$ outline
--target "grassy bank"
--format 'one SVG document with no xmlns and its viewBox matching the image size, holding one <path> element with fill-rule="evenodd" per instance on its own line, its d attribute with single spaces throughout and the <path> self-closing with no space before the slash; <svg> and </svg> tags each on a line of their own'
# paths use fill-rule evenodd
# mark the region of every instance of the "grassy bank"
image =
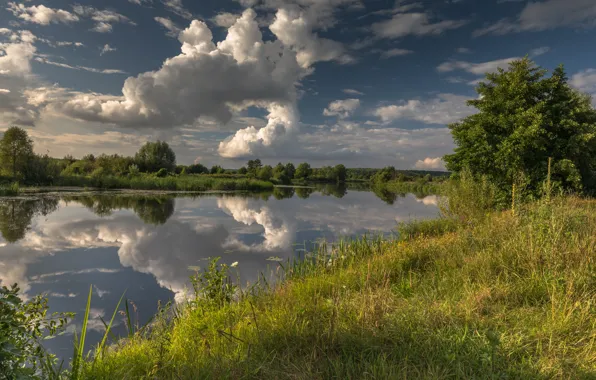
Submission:
<svg viewBox="0 0 596 380">
<path fill-rule="evenodd" d="M 97 379 L 149 378 L 174 379 L 259 378 L 324 379 L 475 378 L 546 379 L 550 378 L 587 379 L 596 375 L 596 202 L 568 197 L 517 208 L 515 212 L 496 212 L 462 223 L 440 221 L 406 227 L 407 237 L 400 241 L 372 239 L 339 244 L 332 249 L 333 255 L 316 263 L 309 261 L 286 270 L 286 281 L 270 289 L 262 284 L 243 294 L 234 302 L 229 302 L 229 289 L 222 286 L 222 274 L 213 271 L 201 278 L 207 290 L 219 289 L 205 298 L 197 298 L 177 311 L 173 320 L 158 317 L 151 331 L 119 342 L 83 366 L 82 378 Z"/>
<path fill-rule="evenodd" d="M 161 177 L 140 174 L 135 176 L 104 176 L 100 177 L 86 176 L 60 176 L 53 184 L 59 186 L 93 187 L 107 189 L 161 190 L 176 191 L 208 191 L 212 190 L 231 191 L 237 190 L 254 191 L 272 190 L 274 185 L 270 182 L 245 178 L 233 178 L 217 176 L 203 175 L 185 175 Z"/>
</svg>

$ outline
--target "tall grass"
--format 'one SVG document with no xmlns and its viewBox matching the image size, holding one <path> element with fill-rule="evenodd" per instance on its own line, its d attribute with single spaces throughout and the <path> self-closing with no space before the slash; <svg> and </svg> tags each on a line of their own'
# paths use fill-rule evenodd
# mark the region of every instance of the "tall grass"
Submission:
<svg viewBox="0 0 596 380">
<path fill-rule="evenodd" d="M 223 191 L 232 191 L 239 190 L 252 191 L 273 190 L 273 184 L 269 182 L 252 179 L 242 178 L 225 178 L 214 176 L 198 175 L 171 176 L 162 178 L 151 175 L 139 175 L 128 177 L 104 176 L 100 177 L 84 176 L 62 176 L 57 179 L 54 184 L 58 186 L 66 186 L 93 187 L 107 189 L 161 190 L 174 191 L 208 191 L 212 190 Z"/>
<path fill-rule="evenodd" d="M 321 246 L 319 252 L 300 261 L 279 266 L 281 281 L 273 282 L 263 279 L 251 288 L 236 293 L 235 299 L 217 297 L 221 302 L 205 302 L 205 291 L 184 307 L 176 308 L 172 318 L 158 317 L 152 328 L 134 335 L 114 349 L 107 350 L 93 362 L 85 362 L 81 373 L 84 378 L 95 379 L 153 378 L 170 379 L 257 378 L 319 379 L 340 378 L 527 379 L 589 379 L 596 375 L 596 202 L 573 197 L 554 197 L 549 201 L 517 206 L 517 213 L 488 211 L 480 200 L 476 205 L 478 212 L 453 201 L 461 213 L 437 235 L 437 227 L 428 227 L 427 233 L 403 235 L 400 240 L 369 238 Z M 206 277 L 215 284 L 211 291 L 220 290 L 227 272 L 218 266 L 219 277 Z M 473 192 L 487 190 L 480 184 Z"/>
</svg>

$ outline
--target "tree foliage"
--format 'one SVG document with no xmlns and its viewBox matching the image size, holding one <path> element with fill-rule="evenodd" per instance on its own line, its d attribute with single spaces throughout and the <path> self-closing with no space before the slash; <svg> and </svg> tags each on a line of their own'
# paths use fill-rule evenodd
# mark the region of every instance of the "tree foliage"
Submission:
<svg viewBox="0 0 596 380">
<path fill-rule="evenodd" d="M 0 141 L 0 168 L 11 174 L 13 178 L 18 178 L 22 173 L 27 163 L 33 156 L 33 142 L 24 129 L 14 126 L 5 131 L 3 137 Z"/>
<path fill-rule="evenodd" d="M 550 77 L 546 76 L 547 71 L 537 66 L 527 58 L 510 62 L 508 70 L 499 69 L 496 73 L 487 73 L 485 82 L 480 83 L 476 89 L 480 97 L 467 103 L 476 108 L 479 112 L 449 126 L 457 147 L 454 153 L 444 157 L 448 170 L 460 172 L 467 167 L 474 176 L 484 175 L 503 191 L 509 191 L 515 182 L 534 192 L 539 191 L 547 175 L 549 157 L 552 157 L 552 182 L 563 189 L 580 190 L 594 190 L 596 183 L 596 114 L 589 97 L 571 88 L 562 66 L 557 67 Z"/>
<path fill-rule="evenodd" d="M 176 165 L 176 156 L 174 152 L 166 142 L 160 141 L 145 143 L 135 155 L 135 162 L 139 167 L 141 171 L 148 172 L 156 172 L 162 168 L 174 172 Z"/>
<path fill-rule="evenodd" d="M 307 179 L 312 173 L 312 169 L 309 163 L 302 163 L 297 166 L 295 174 L 295 178 L 300 179 Z"/>
</svg>

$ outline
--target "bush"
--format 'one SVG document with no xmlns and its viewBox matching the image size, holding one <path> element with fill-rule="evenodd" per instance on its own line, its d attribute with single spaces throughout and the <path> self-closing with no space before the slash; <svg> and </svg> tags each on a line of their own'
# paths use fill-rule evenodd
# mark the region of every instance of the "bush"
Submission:
<svg viewBox="0 0 596 380">
<path fill-rule="evenodd" d="M 47 298 L 40 295 L 25 303 L 19 296 L 20 288 L 15 284 L 9 288 L 3 286 L 0 290 L 0 379 L 43 379 L 48 377 L 56 360 L 55 356 L 46 352 L 40 344 L 41 340 L 54 336 L 65 328 L 67 321 L 74 314 L 54 313 L 50 319 L 46 317 L 48 309 Z"/>
</svg>

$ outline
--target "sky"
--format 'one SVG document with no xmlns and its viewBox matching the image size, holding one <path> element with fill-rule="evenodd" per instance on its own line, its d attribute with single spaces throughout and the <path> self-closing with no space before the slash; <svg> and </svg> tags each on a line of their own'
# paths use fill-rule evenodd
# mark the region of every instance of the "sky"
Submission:
<svg viewBox="0 0 596 380">
<path fill-rule="evenodd" d="M 0 132 L 13 125 L 25 127 L 35 143 L 35 151 L 56 157 L 103 153 L 133 155 L 145 141 L 166 140 L 173 148 L 180 164 L 199 163 L 237 168 L 253 157 L 268 163 L 309 161 L 314 166 L 344 164 L 349 167 L 381 167 L 391 165 L 399 169 L 444 169 L 441 157 L 452 152 L 454 145 L 447 125 L 476 112 L 465 103 L 478 96 L 473 88 L 488 73 L 507 66 L 508 62 L 527 55 L 548 71 L 564 63 L 571 85 L 586 93 L 596 94 L 596 0 L 435 0 L 431 1 L 355 0 L 78 0 L 25 0 L 4 2 L 0 10 Z"/>
</svg>

